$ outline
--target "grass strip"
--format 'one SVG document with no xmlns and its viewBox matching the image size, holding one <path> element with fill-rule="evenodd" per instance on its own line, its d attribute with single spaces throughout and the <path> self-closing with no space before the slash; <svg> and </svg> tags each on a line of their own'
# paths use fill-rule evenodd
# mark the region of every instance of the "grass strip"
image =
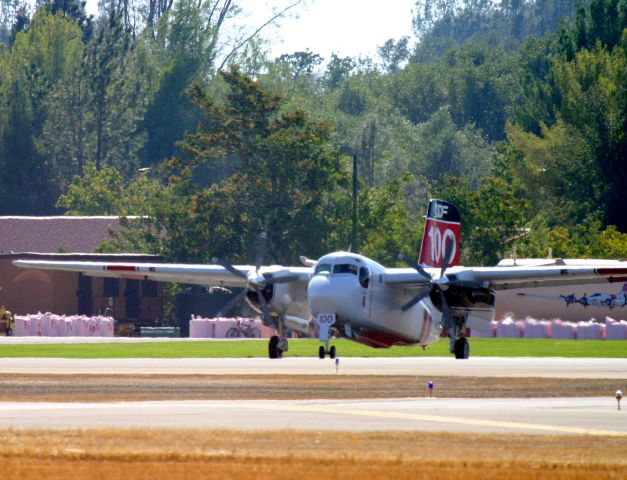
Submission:
<svg viewBox="0 0 627 480">
<path fill-rule="evenodd" d="M 8 344 L 0 345 L 0 357 L 23 358 L 74 358 L 81 359 L 126 358 L 237 358 L 267 357 L 267 340 L 201 340 L 199 341 L 172 341 L 140 343 L 52 344 Z M 627 341 L 565 340 L 539 339 L 497 339 L 475 338 L 470 340 L 471 356 L 522 357 L 608 358 L 627 358 Z M 448 350 L 449 342 L 444 338 L 425 349 L 416 346 L 375 349 L 344 339 L 332 340 L 341 357 L 437 357 L 450 356 Z M 314 339 L 290 340 L 288 356 L 293 357 L 310 357 L 317 356 L 319 342 Z"/>
</svg>

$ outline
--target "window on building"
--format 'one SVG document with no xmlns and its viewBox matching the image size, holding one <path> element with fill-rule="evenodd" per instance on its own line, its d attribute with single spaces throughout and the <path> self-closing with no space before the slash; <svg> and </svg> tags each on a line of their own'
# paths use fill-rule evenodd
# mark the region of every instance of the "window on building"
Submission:
<svg viewBox="0 0 627 480">
<path fill-rule="evenodd" d="M 154 298 L 158 296 L 158 283 L 154 281 L 147 280 L 142 282 L 142 296 L 146 298 Z"/>
<path fill-rule="evenodd" d="M 118 278 L 104 278 L 103 291 L 103 297 L 119 297 L 119 291 L 120 283 Z"/>
</svg>

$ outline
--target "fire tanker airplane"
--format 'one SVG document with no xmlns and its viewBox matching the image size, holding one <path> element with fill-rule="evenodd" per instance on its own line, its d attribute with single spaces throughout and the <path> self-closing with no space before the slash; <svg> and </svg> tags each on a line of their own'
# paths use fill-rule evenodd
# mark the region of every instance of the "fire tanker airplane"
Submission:
<svg viewBox="0 0 627 480">
<path fill-rule="evenodd" d="M 17 260 L 13 263 L 21 268 L 62 270 L 80 272 L 86 275 L 184 283 L 208 286 L 239 287 L 244 289 L 223 308 L 224 313 L 244 299 L 261 314 L 265 324 L 276 325 L 279 334 L 269 340 L 269 358 L 279 358 L 287 349 L 286 328 L 307 331 L 312 319 L 319 325 L 319 358 L 336 356 L 336 346 L 329 347 L 329 328 L 333 326 L 337 334 L 373 347 L 389 347 L 393 345 L 416 345 L 425 346 L 438 340 L 443 329 L 447 329 L 450 339 L 450 351 L 459 359 L 469 358 L 469 346 L 465 333 L 467 329 L 486 330 L 495 315 L 495 291 L 534 287 L 622 282 L 627 280 L 627 267 L 620 263 L 579 266 L 547 266 L 471 267 L 459 266 L 461 231 L 460 216 L 456 206 L 441 200 L 431 200 L 428 207 L 419 261 L 400 257 L 408 264 L 408 268 L 387 268 L 371 259 L 355 253 L 341 251 L 327 254 L 315 261 L 302 258 L 304 266 L 261 266 L 266 239 L 265 233 L 261 235 L 255 265 L 230 265 L 217 259 L 211 265 Z"/>
</svg>

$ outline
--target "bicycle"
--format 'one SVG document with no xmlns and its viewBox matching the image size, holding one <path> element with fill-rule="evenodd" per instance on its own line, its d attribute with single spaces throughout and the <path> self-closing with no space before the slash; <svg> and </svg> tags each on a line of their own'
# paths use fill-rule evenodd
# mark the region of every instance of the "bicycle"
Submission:
<svg viewBox="0 0 627 480">
<path fill-rule="evenodd" d="M 246 321 L 238 320 L 236 326 L 229 329 L 226 333 L 226 338 L 237 338 L 241 337 L 248 338 L 261 338 L 261 331 L 256 327 L 250 321 Z"/>
</svg>

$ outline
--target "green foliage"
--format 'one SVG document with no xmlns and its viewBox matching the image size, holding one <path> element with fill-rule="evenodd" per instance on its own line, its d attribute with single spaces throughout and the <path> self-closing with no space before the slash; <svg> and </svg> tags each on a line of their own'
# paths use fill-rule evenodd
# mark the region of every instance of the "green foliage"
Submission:
<svg viewBox="0 0 627 480">
<path fill-rule="evenodd" d="M 215 2 L 186 0 L 148 8 L 146 29 L 133 24 L 128 4 L 106 1 L 99 22 L 92 23 L 77 0 L 49 0 L 34 15 L 12 0 L 3 0 L 0 37 L 7 40 L 13 28 L 12 43 L 0 46 L 0 197 L 4 214 L 45 214 L 64 209 L 72 213 L 151 214 L 103 248 L 151 251 L 182 260 L 207 260 L 214 254 L 244 261 L 252 259 L 256 233 L 267 227 L 271 234 L 270 254 L 276 261 L 291 262 L 300 254 L 315 255 L 348 245 L 351 206 L 349 158 L 337 154 L 340 145 L 351 145 L 357 153 L 361 191 L 360 223 L 363 252 L 391 265 L 399 250 L 416 257 L 427 191 L 460 204 L 464 217 L 464 262 L 492 263 L 517 245 L 520 254 L 545 255 L 549 245 L 559 255 L 623 255 L 626 204 L 625 135 L 627 131 L 626 4 L 625 0 L 590 0 L 575 8 L 575 0 L 548 1 L 424 0 L 415 3 L 415 27 L 419 42 L 412 48 L 410 39 L 390 40 L 380 47 L 380 67 L 370 60 L 332 57 L 325 70 L 320 54 L 298 51 L 265 64 L 263 41 L 253 39 L 234 52 L 225 52 L 224 25 L 238 20 L 239 10 L 231 0 Z M 242 64 L 241 69 L 215 76 L 219 60 Z M 150 175 L 138 175 L 138 166 L 152 167 Z M 150 179 L 157 172 L 164 185 Z"/>
<path fill-rule="evenodd" d="M 140 343 L 59 344 L 23 345 L 4 344 L 0 346 L 0 358 L 74 358 L 79 359 L 100 358 L 236 358 L 267 357 L 267 340 L 238 340 L 212 341 L 209 348 L 207 341 L 176 341 Z M 504 338 L 471 338 L 472 356 L 507 357 L 549 357 L 572 358 L 625 358 L 626 354 L 624 342 L 599 340 L 508 339 Z M 387 349 L 374 349 L 346 339 L 337 339 L 332 342 L 343 357 L 450 357 L 449 339 L 442 339 L 424 349 L 414 346 L 398 346 Z M 310 339 L 289 340 L 289 357 L 317 357 L 319 340 Z"/>
<path fill-rule="evenodd" d="M 524 199 L 520 198 L 520 193 L 502 178 L 495 176 L 489 176 L 484 178 L 478 190 L 470 190 L 467 181 L 461 178 L 449 177 L 434 187 L 434 196 L 438 198 L 444 198 L 456 205 L 460 211 L 462 222 L 462 240 L 461 259 L 462 263 L 470 265 L 494 265 L 509 253 L 513 242 L 518 238 L 523 231 L 522 227 L 528 212 L 528 206 Z"/>
<path fill-rule="evenodd" d="M 408 47 L 409 41 L 409 37 L 403 36 L 396 42 L 392 39 L 388 39 L 383 45 L 378 48 L 378 53 L 383 63 L 383 68 L 389 73 L 393 74 L 399 71 L 402 64 L 409 58 L 410 52 Z"/>
<path fill-rule="evenodd" d="M 155 217 L 169 234 L 164 248 L 171 258 L 208 261 L 214 254 L 233 261 L 249 261 L 253 257 L 257 236 L 263 229 L 268 231 L 268 255 L 281 263 L 294 262 L 299 254 L 319 255 L 336 245 L 346 243 L 346 230 L 335 226 L 350 208 L 346 174 L 343 170 L 339 154 L 329 147 L 330 125 L 315 121 L 302 111 L 279 113 L 280 99 L 234 69 L 220 74 L 230 89 L 223 104 L 219 102 L 198 84 L 189 89 L 192 100 L 205 112 L 207 119 L 195 133 L 187 135 L 179 145 L 184 154 L 168 162 L 169 186 L 176 198 L 174 203 L 157 212 Z M 236 172 L 208 186 L 198 183 L 193 173 L 215 164 L 221 165 L 236 164 Z"/>
<path fill-rule="evenodd" d="M 604 229 L 598 220 L 588 219 L 584 222 L 569 229 L 562 226 L 549 227 L 541 218 L 536 218 L 530 227 L 529 233 L 516 243 L 518 254 L 522 257 L 541 258 L 550 255 L 557 258 L 603 258 L 618 259 L 627 258 L 627 235 L 617 231 L 615 225 Z"/>
<path fill-rule="evenodd" d="M 161 192 L 161 186 L 159 182 L 149 178 L 146 173 L 139 173 L 136 179 L 127 185 L 120 171 L 113 167 L 96 168 L 95 163 L 89 162 L 85 166 L 81 176 L 76 175 L 66 192 L 59 197 L 57 207 L 65 209 L 68 215 L 150 215 Z"/>
<path fill-rule="evenodd" d="M 405 201 L 412 179 L 409 174 L 380 186 L 374 186 L 363 189 L 359 199 L 359 211 L 360 253 L 375 259 L 381 263 L 390 266 L 398 263 L 398 253 L 406 253 L 417 259 L 423 227 L 422 210 L 411 211 Z M 419 200 L 424 206 L 426 195 L 423 195 Z"/>
</svg>

